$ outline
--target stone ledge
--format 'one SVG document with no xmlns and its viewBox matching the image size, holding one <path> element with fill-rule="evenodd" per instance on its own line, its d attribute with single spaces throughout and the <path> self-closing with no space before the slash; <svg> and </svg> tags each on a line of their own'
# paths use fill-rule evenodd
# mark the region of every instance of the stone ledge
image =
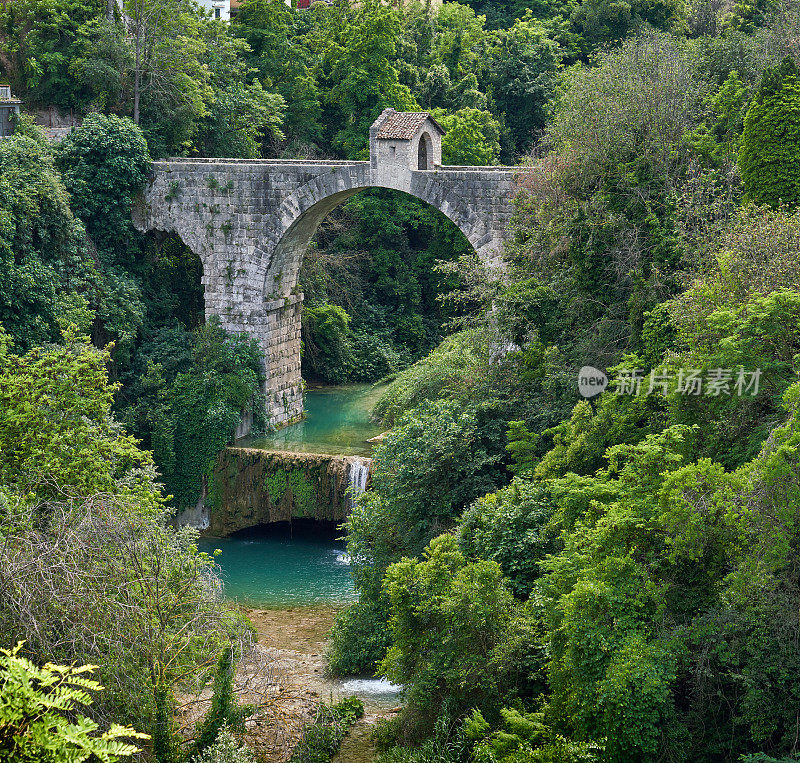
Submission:
<svg viewBox="0 0 800 763">
<path fill-rule="evenodd" d="M 341 522 L 346 518 L 351 505 L 347 492 L 350 485 L 350 468 L 356 463 L 371 467 L 371 459 L 361 457 L 303 453 L 229 446 L 219 454 L 209 483 L 205 506 L 208 523 L 206 529 L 210 535 L 222 537 L 249 527 L 295 519 L 313 519 L 318 521 Z"/>
<path fill-rule="evenodd" d="M 264 311 L 274 311 L 295 305 L 302 302 L 304 298 L 304 294 L 301 293 L 297 294 L 292 294 L 282 297 L 264 302 L 261 306 Z"/>
</svg>

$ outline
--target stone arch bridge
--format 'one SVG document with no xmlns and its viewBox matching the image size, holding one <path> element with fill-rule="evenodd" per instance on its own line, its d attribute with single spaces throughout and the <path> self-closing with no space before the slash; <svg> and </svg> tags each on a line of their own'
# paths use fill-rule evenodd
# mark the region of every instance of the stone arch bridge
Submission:
<svg viewBox="0 0 800 763">
<path fill-rule="evenodd" d="M 206 316 L 218 315 L 225 329 L 255 336 L 265 354 L 267 420 L 273 426 L 281 426 L 303 415 L 300 363 L 300 315 L 303 296 L 299 290 L 298 277 L 303 256 L 317 228 L 330 211 L 361 190 L 375 186 L 410 193 L 443 213 L 460 229 L 486 264 L 498 263 L 500 250 L 513 209 L 511 201 L 516 167 L 441 167 L 441 129 L 427 113 L 401 113 L 387 108 L 370 128 L 370 161 L 193 159 L 177 159 L 155 162 L 152 177 L 141 201 L 134 207 L 134 223 L 139 230 L 176 233 L 202 261 Z"/>
</svg>

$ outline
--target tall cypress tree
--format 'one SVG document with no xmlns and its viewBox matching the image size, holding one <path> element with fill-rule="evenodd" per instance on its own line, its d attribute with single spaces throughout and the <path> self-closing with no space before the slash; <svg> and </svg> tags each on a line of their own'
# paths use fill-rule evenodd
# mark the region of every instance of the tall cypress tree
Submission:
<svg viewBox="0 0 800 763">
<path fill-rule="evenodd" d="M 787 56 L 778 68 L 765 70 L 758 90 L 745 118 L 739 161 L 740 169 L 747 197 L 754 202 L 775 207 L 782 203 L 794 209 L 800 204 L 800 73 L 792 57 Z"/>
</svg>

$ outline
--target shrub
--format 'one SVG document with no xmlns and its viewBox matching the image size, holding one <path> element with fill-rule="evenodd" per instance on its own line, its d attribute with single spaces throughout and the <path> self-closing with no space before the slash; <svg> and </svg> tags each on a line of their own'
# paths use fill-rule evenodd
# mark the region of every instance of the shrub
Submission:
<svg viewBox="0 0 800 763">
<path fill-rule="evenodd" d="M 391 642 L 388 628 L 386 624 L 387 616 L 385 605 L 381 602 L 364 598 L 343 611 L 337 618 L 330 635 L 330 646 L 327 654 L 328 668 L 333 675 L 354 675 L 374 673 L 377 664 L 383 657 Z"/>
<path fill-rule="evenodd" d="M 338 750 L 348 730 L 364 713 L 363 703 L 357 697 L 349 697 L 332 706 L 321 705 L 314 722 L 305 728 L 301 739 L 293 752 L 290 763 L 327 763 Z"/>
<path fill-rule="evenodd" d="M 336 384 L 346 381 L 352 369 L 353 361 L 350 339 L 350 316 L 341 306 L 326 303 L 316 305 L 309 305 L 304 308 L 302 316 L 303 358 L 304 373 L 308 373 L 319 378 L 324 382 Z"/>
<path fill-rule="evenodd" d="M 384 751 L 388 750 L 397 743 L 401 732 L 401 719 L 399 715 L 394 715 L 389 718 L 384 717 L 378 719 L 370 737 L 379 751 Z"/>
<path fill-rule="evenodd" d="M 375 406 L 375 414 L 387 425 L 393 425 L 401 416 L 426 400 L 438 398 L 457 398 L 470 397 L 470 391 L 481 376 L 480 370 L 483 358 L 479 349 L 477 333 L 470 331 L 465 331 L 447 338 L 427 357 L 397 375 Z"/>
<path fill-rule="evenodd" d="M 555 552 L 559 546 L 553 531 L 548 531 L 547 525 L 555 509 L 555 503 L 542 483 L 517 479 L 509 486 L 480 498 L 467 509 L 459 524 L 459 545 L 469 558 L 480 558 L 498 562 L 509 579 L 509 586 L 516 596 L 527 597 L 540 574 L 539 563 L 547 555 Z"/>
<path fill-rule="evenodd" d="M 504 639 L 516 605 L 497 562 L 481 560 L 470 564 L 459 550 L 453 535 L 441 535 L 430 542 L 421 561 L 405 558 L 389 567 L 383 584 L 391 603 L 390 625 L 394 641 L 381 665 L 381 672 L 391 680 L 406 686 L 410 706 L 423 713 L 414 723 L 430 729 L 432 717 L 436 717 L 446 706 L 450 714 L 457 715 L 473 707 L 496 706 L 509 687 L 504 685 L 503 671 L 498 669 L 497 650 Z"/>
<path fill-rule="evenodd" d="M 253 707 L 248 705 L 239 706 L 234 695 L 234 681 L 236 669 L 236 655 L 233 645 L 223 648 L 218 660 L 213 685 L 213 695 L 211 705 L 204 719 L 198 726 L 194 746 L 197 753 L 202 753 L 217 743 L 223 730 L 230 728 L 240 732 L 244 730 L 244 719 L 253 713 Z"/>
<path fill-rule="evenodd" d="M 800 204 L 800 176 L 796 170 L 800 161 L 800 74 L 793 59 L 787 56 L 778 68 L 765 70 L 758 90 L 745 118 L 739 162 L 742 178 L 748 197 L 754 202 L 775 207 L 785 204 L 792 208 Z"/>
<path fill-rule="evenodd" d="M 263 373 L 261 352 L 255 340 L 245 334 L 232 335 L 223 330 L 218 319 L 214 318 L 194 332 L 192 338 L 192 364 L 188 371 L 178 373 L 169 386 L 163 378 L 153 378 L 151 388 L 143 384 L 149 394 L 137 403 L 140 408 L 152 407 L 138 414 L 150 428 L 151 445 L 162 472 L 167 489 L 173 495 L 176 509 L 195 505 L 210 464 L 222 448 L 231 441 L 234 431 L 246 411 L 253 414 L 253 431 L 264 428 L 264 409 L 260 389 Z M 152 409 L 158 409 L 160 416 L 152 416 Z"/>
<path fill-rule="evenodd" d="M 387 337 L 365 332 L 353 332 L 351 344 L 353 359 L 352 381 L 374 381 L 398 370 L 404 364 L 400 354 Z"/>
<path fill-rule="evenodd" d="M 469 741 L 464 731 L 464 725 L 450 718 L 447 714 L 443 713 L 436 720 L 431 737 L 427 739 L 418 747 L 408 747 L 397 745 L 386 750 L 377 759 L 378 763 L 459 763 L 467 759 Z"/>
<path fill-rule="evenodd" d="M 223 725 L 220 729 L 215 741 L 198 756 L 193 759 L 191 763 L 256 763 L 256 760 L 250 751 L 239 743 L 234 735 L 227 726 Z"/>
</svg>

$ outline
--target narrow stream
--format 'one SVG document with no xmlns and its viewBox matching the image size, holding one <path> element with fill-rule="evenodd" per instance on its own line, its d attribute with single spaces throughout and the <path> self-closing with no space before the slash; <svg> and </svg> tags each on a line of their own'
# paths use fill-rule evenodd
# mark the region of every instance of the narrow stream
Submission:
<svg viewBox="0 0 800 763">
<path fill-rule="evenodd" d="M 350 572 L 350 564 L 344 543 L 333 528 L 324 528 L 315 523 L 295 522 L 290 529 L 288 524 L 272 525 L 243 531 L 230 538 L 204 538 L 199 541 L 200 550 L 210 553 L 220 549 L 221 554 L 216 557 L 223 581 L 225 597 L 251 610 L 267 610 L 279 621 L 284 621 L 288 628 L 303 620 L 312 629 L 315 618 L 323 619 L 330 616 L 331 608 L 339 608 L 355 601 L 357 597 Z M 401 688 L 383 679 L 361 677 L 325 680 L 323 689 L 334 697 L 355 695 L 363 701 L 368 713 L 380 713 L 399 704 Z M 290 647 L 303 651 L 300 644 Z"/>
<path fill-rule="evenodd" d="M 319 664 L 319 672 L 324 672 L 324 639 L 337 609 L 355 601 L 357 597 L 350 572 L 350 564 L 341 530 L 318 523 L 295 520 L 291 523 L 275 524 L 242 531 L 231 537 L 221 539 L 205 538 L 200 541 L 200 549 L 212 554 L 218 548 L 222 553 L 216 557 L 225 587 L 225 596 L 248 608 L 262 635 L 277 648 L 296 650 L 302 664 Z M 264 438 L 250 438 L 239 441 L 237 445 L 254 448 L 334 455 L 371 456 L 373 446 L 366 441 L 382 432 L 382 427 L 371 420 L 370 413 L 384 389 L 368 385 L 311 389 L 305 395 L 306 419 Z M 364 677 L 341 679 L 325 679 L 316 672 L 320 695 L 332 699 L 355 695 L 364 702 L 368 718 L 358 726 L 361 731 L 351 737 L 345 754 L 350 761 L 372 760 L 368 727 L 375 719 L 401 703 L 401 688 L 383 679 Z M 356 492 L 365 488 L 369 467 L 354 470 L 351 479 Z"/>
</svg>

